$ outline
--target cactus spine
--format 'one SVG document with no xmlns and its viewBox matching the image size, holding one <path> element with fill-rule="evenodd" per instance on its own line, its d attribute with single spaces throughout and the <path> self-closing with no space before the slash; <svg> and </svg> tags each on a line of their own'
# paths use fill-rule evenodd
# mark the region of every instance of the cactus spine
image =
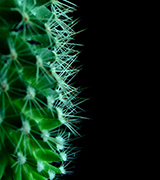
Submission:
<svg viewBox="0 0 160 180">
<path fill-rule="evenodd" d="M 76 33 L 73 29 L 78 20 L 73 20 L 72 12 L 75 11 L 76 5 L 66 0 L 0 0 L 0 40 L 1 44 L 0 53 L 0 179 L 5 180 L 32 180 L 61 179 L 61 176 L 68 173 L 67 166 L 72 160 L 77 151 L 69 142 L 71 135 L 79 135 L 76 124 L 81 117 L 77 115 L 79 107 L 78 106 L 83 100 L 78 97 L 80 90 L 72 86 L 71 81 L 78 72 L 78 68 L 72 66 L 80 52 L 74 48 L 76 45 L 73 40 Z"/>
</svg>

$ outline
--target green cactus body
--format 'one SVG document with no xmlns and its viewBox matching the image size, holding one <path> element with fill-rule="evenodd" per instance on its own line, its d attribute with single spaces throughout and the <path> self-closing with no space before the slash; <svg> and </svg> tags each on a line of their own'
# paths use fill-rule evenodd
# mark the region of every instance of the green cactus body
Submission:
<svg viewBox="0 0 160 180">
<path fill-rule="evenodd" d="M 80 90 L 71 85 L 71 81 L 78 72 L 78 68 L 72 67 L 77 57 L 79 51 L 74 48 L 76 45 L 73 40 L 76 33 L 73 28 L 77 21 L 72 19 L 72 12 L 75 11 L 76 5 L 66 0 L 0 0 L 0 40 L 1 44 L 0 53 L 0 179 L 5 180 L 40 180 L 61 178 L 61 176 L 68 173 L 67 166 L 74 158 L 74 154 L 78 151 L 69 143 L 70 135 L 78 135 L 76 123 L 82 118 L 77 115 L 79 107 L 78 106 L 83 100 L 78 97 Z"/>
</svg>

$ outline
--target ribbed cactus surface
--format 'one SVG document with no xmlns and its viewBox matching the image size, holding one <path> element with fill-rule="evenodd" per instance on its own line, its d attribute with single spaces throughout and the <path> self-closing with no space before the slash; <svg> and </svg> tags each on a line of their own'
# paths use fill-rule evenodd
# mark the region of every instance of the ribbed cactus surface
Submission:
<svg viewBox="0 0 160 180">
<path fill-rule="evenodd" d="M 5 180 L 32 180 L 61 179 L 63 175 L 68 174 L 67 167 L 75 157 L 77 150 L 70 142 L 72 135 L 79 135 L 76 123 L 82 118 L 77 115 L 80 109 L 78 106 L 83 100 L 78 97 L 80 90 L 74 87 L 71 81 L 80 69 L 73 66 L 79 52 L 75 47 L 74 37 L 77 33 L 72 29 L 78 20 L 74 20 L 72 16 L 77 6 L 67 0 L 0 0 L 0 40 L 1 44 L 0 49 L 0 179 Z"/>
</svg>

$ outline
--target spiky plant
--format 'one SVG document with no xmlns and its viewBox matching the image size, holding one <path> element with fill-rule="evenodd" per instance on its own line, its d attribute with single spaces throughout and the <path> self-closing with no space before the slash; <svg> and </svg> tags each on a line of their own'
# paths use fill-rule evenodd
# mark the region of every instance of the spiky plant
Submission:
<svg viewBox="0 0 160 180">
<path fill-rule="evenodd" d="M 78 150 L 70 144 L 70 139 L 72 139 L 72 135 L 80 135 L 77 131 L 78 128 L 76 124 L 82 117 L 77 115 L 79 107 L 78 106 L 83 100 L 78 97 L 80 90 L 72 86 L 71 82 L 74 76 L 78 73 L 79 69 L 72 66 L 80 52 L 74 48 L 77 44 L 74 43 L 74 37 L 77 33 L 73 29 L 74 25 L 77 24 L 78 20 L 73 20 L 72 12 L 75 11 L 76 5 L 66 0 L 0 0 L 0 40 L 1 44 L 0 49 L 0 179 L 5 180 L 32 180 L 61 179 L 61 176 L 70 172 L 66 169 L 68 164 L 75 158 L 75 155 Z"/>
</svg>

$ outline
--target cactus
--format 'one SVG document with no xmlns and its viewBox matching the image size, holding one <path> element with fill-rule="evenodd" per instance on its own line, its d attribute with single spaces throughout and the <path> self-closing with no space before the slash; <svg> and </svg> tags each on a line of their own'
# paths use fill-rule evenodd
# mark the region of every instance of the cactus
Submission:
<svg viewBox="0 0 160 180">
<path fill-rule="evenodd" d="M 74 160 L 76 154 L 79 150 L 70 143 L 76 136 L 79 136 L 77 123 L 84 117 L 76 114 L 82 110 L 78 105 L 85 100 L 79 97 L 80 89 L 73 86 L 72 80 L 79 71 L 80 67 L 73 67 L 73 64 L 76 60 L 79 53 L 75 48 L 78 44 L 74 43 L 74 38 L 77 33 L 72 28 L 78 23 L 78 19 L 73 20 L 72 14 L 76 9 L 76 5 L 68 0 L 0 0 L 0 40 L 1 44 L 0 53 L 0 179 L 5 180 L 33 180 L 60 179 L 66 174 L 71 172 L 67 170 L 67 166 Z"/>
</svg>

